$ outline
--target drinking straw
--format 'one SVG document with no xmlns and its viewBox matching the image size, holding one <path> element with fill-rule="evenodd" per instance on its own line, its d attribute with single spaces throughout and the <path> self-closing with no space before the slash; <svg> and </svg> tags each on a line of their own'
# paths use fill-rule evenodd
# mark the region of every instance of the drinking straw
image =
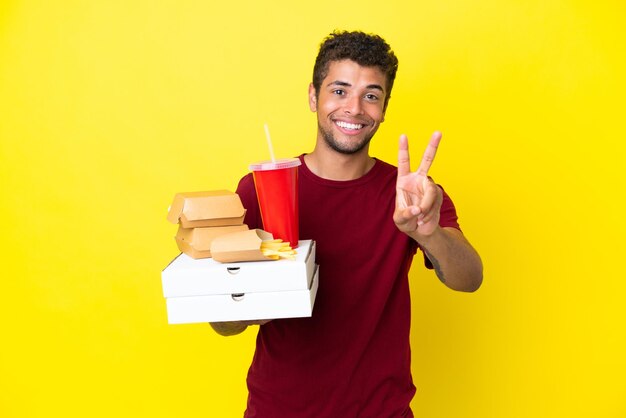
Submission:
<svg viewBox="0 0 626 418">
<path fill-rule="evenodd" d="M 274 154 L 273 148 L 270 135 L 269 130 L 267 123 L 265 123 L 264 126 L 264 128 L 267 140 L 269 150 L 272 162 L 275 163 L 276 161 Z"/>
</svg>

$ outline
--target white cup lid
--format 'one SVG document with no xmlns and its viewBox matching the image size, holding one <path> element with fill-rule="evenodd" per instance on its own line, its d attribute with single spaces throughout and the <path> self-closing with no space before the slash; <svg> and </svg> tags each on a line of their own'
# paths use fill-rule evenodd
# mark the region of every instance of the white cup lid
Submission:
<svg viewBox="0 0 626 418">
<path fill-rule="evenodd" d="M 296 158 L 288 158 L 284 159 L 278 159 L 275 161 L 267 160 L 269 161 L 263 161 L 256 163 L 250 164 L 249 169 L 252 171 L 261 171 L 283 169 L 295 167 L 302 165 L 300 159 Z"/>
</svg>

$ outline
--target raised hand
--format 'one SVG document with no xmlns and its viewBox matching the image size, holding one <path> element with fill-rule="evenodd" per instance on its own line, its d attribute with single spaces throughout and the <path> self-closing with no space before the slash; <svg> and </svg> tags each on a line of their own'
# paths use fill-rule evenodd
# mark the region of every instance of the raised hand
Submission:
<svg viewBox="0 0 626 418">
<path fill-rule="evenodd" d="M 396 186 L 396 206 L 393 218 L 397 228 L 415 238 L 431 235 L 438 226 L 443 195 L 441 190 L 428 176 L 428 172 L 434 160 L 438 146 L 442 136 L 440 132 L 434 132 L 422 158 L 419 168 L 413 173 L 410 169 L 410 161 L 407 135 L 401 135 L 399 142 L 398 167 L 398 174 Z"/>
</svg>

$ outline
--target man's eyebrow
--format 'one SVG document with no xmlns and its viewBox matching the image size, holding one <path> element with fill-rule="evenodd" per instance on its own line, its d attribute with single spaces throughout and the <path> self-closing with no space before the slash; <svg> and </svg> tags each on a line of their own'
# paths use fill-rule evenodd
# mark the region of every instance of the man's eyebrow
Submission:
<svg viewBox="0 0 626 418">
<path fill-rule="evenodd" d="M 372 89 L 377 90 L 381 91 L 379 92 L 384 92 L 384 91 L 383 87 L 377 84 L 372 84 L 367 86 L 367 89 L 372 90 Z"/>
<path fill-rule="evenodd" d="M 349 83 L 344 81 L 336 80 L 331 82 L 330 82 L 326 85 L 329 86 L 337 86 L 346 87 L 350 87 L 353 86 Z"/>
<path fill-rule="evenodd" d="M 331 82 L 327 85 L 328 87 L 333 86 L 347 87 L 351 87 L 353 86 L 349 83 L 344 81 L 338 80 L 336 80 Z M 367 86 L 366 85 L 366 89 L 371 90 L 379 90 L 379 91 L 384 93 L 384 91 L 383 87 L 377 84 L 371 84 Z"/>
</svg>

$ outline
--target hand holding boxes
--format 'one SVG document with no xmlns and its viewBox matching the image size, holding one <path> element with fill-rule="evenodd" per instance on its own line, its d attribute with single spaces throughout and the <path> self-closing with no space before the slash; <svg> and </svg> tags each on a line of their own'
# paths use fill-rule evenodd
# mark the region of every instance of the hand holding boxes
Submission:
<svg viewBox="0 0 626 418">
<path fill-rule="evenodd" d="M 234 193 L 222 190 L 207 192 L 179 193 L 175 197 L 168 215 L 170 222 L 179 223 L 179 230 L 176 236 L 177 245 L 183 253 L 174 259 L 162 272 L 163 292 L 165 296 L 169 323 L 189 323 L 270 319 L 311 316 L 318 285 L 318 270 L 315 261 L 315 241 L 300 239 L 294 259 L 276 259 L 263 254 L 262 243 L 273 239 L 272 234 L 262 230 L 249 230 L 243 223 L 245 211 L 238 196 Z M 253 260 L 275 260 L 270 262 Z"/>
</svg>

